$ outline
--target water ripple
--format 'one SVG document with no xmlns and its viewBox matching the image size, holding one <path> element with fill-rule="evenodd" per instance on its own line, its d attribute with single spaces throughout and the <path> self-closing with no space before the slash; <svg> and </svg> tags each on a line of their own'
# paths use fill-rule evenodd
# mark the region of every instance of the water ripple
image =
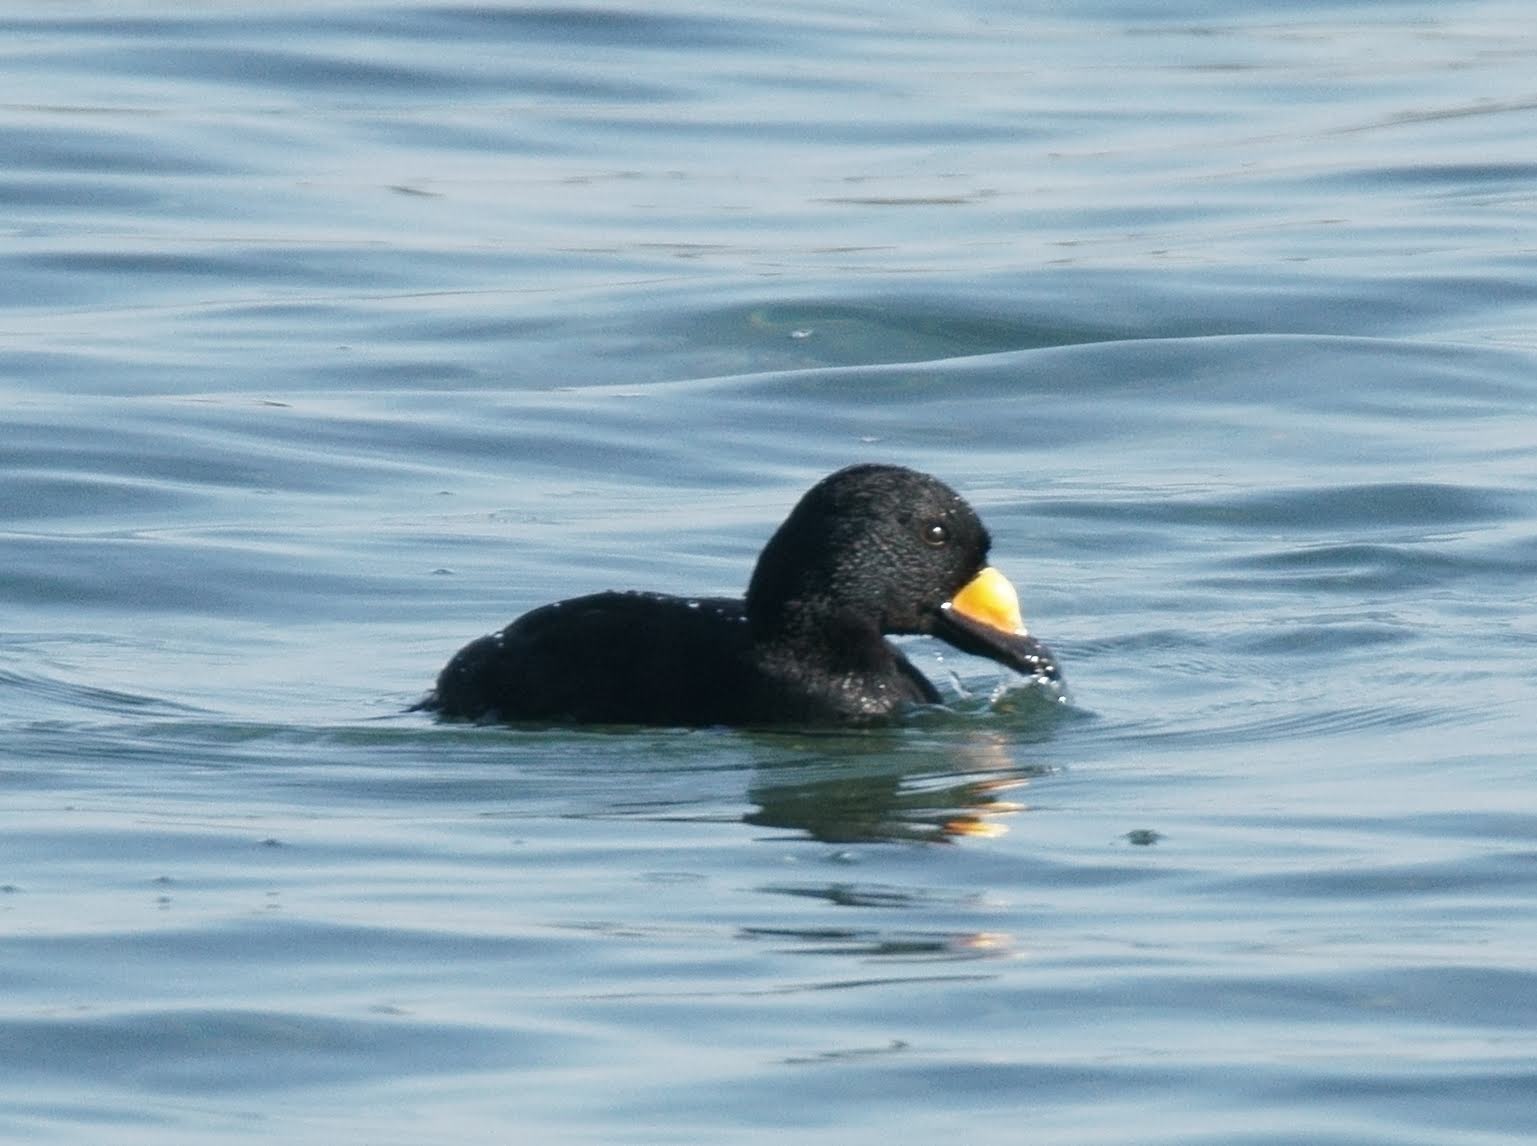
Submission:
<svg viewBox="0 0 1537 1146">
<path fill-rule="evenodd" d="M 56 1077 L 89 1079 L 97 1086 L 136 1088 L 149 1093 L 199 1095 L 247 1091 L 283 1091 L 298 1085 L 358 1081 L 420 1071 L 416 1052 L 425 1048 L 441 1072 L 454 1072 L 519 1062 L 529 1067 L 560 1055 L 561 1039 L 531 1032 L 520 1041 L 509 1033 L 471 1026 L 339 1017 L 293 1012 L 266 1012 L 194 1007 L 113 1015 L 55 1017 L 40 1019 L 0 1018 L 0 1048 L 0 1061 L 10 1077 L 38 1081 Z M 392 1043 L 410 1054 L 393 1064 L 378 1048 Z"/>
</svg>

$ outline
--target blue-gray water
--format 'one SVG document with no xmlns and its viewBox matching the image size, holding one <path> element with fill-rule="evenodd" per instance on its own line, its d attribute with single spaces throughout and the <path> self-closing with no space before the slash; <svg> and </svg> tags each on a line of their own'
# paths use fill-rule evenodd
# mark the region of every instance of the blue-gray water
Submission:
<svg viewBox="0 0 1537 1146">
<path fill-rule="evenodd" d="M 0 18 L 0 1136 L 30 1143 L 436 1142 L 1245 1144 L 1492 1146 L 1537 1136 L 1537 678 L 1531 657 L 1537 528 L 1537 28 L 1528 3 L 992 2 L 475 6 L 425 1 L 254 5 L 18 0 Z M 768 532 L 815 477 L 861 458 L 930 469 L 971 497 L 1074 691 L 1065 707 L 931 642 L 909 646 L 953 708 L 879 733 L 569 732 L 441 726 L 405 710 L 459 644 L 552 597 L 616 586 L 733 594 Z"/>
</svg>

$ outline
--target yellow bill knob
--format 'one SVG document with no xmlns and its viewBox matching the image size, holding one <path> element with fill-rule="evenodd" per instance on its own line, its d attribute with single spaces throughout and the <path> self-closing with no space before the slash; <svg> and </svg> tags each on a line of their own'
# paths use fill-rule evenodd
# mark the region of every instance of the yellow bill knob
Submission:
<svg viewBox="0 0 1537 1146">
<path fill-rule="evenodd" d="M 1008 579 L 991 566 L 984 568 L 954 595 L 949 604 L 958 614 L 974 621 L 1014 635 L 1029 635 L 1021 615 L 1017 592 Z"/>
</svg>

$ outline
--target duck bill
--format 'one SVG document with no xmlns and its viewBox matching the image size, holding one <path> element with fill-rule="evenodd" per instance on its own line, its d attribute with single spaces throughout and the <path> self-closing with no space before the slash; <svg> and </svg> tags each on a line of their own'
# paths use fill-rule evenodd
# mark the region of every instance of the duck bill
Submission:
<svg viewBox="0 0 1537 1146">
<path fill-rule="evenodd" d="M 933 633 L 962 652 L 989 658 L 1023 675 L 1056 681 L 1061 678 L 1054 656 L 1046 646 L 1030 635 L 1022 620 L 1017 594 L 1011 583 L 995 569 L 987 566 L 940 608 Z"/>
</svg>

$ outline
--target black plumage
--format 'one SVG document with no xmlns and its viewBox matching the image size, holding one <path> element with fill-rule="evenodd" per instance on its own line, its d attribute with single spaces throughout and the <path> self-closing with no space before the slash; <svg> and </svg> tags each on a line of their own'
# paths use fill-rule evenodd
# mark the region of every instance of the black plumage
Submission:
<svg viewBox="0 0 1537 1146">
<path fill-rule="evenodd" d="M 856 465 L 826 477 L 805 494 L 759 555 L 745 598 L 684 598 L 648 592 L 606 592 L 545 605 L 461 649 L 440 673 L 435 688 L 419 706 L 448 717 L 554 723 L 625 723 L 691 726 L 867 723 L 891 716 L 909 705 L 939 701 L 935 688 L 884 635 L 932 634 L 969 653 L 986 656 L 1027 675 L 1056 680 L 1059 671 L 1050 652 L 1023 629 L 1011 586 L 986 563 L 991 538 L 971 507 L 949 487 L 929 475 L 889 465 Z"/>
</svg>

